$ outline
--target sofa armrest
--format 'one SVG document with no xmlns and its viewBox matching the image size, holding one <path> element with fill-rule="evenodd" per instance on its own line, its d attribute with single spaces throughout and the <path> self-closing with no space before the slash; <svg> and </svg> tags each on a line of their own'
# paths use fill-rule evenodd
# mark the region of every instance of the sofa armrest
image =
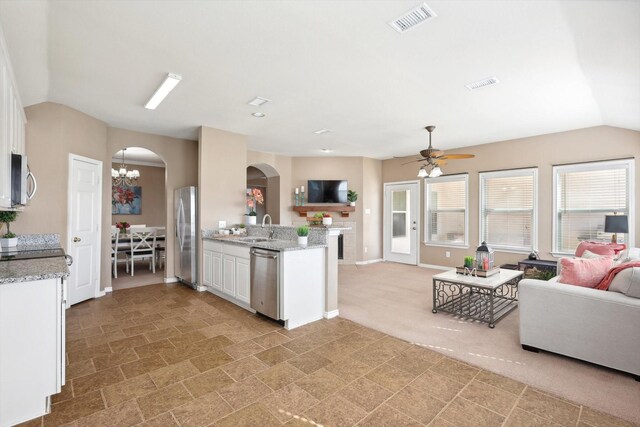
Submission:
<svg viewBox="0 0 640 427">
<path fill-rule="evenodd" d="M 619 293 L 532 279 L 524 279 L 519 284 L 520 338 L 521 344 L 570 356 L 640 375 L 640 333 L 640 299 L 632 298 Z"/>
</svg>

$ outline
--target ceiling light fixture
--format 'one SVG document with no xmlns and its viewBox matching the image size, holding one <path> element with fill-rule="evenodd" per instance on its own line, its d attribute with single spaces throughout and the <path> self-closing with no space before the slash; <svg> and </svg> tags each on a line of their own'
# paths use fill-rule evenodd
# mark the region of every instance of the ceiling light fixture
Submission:
<svg viewBox="0 0 640 427">
<path fill-rule="evenodd" d="M 330 130 L 326 129 L 322 128 L 324 129 L 320 129 L 313 132 L 315 134 L 320 135 L 331 132 Z"/>
<path fill-rule="evenodd" d="M 157 108 L 157 107 L 182 79 L 180 75 L 169 73 L 165 79 L 145 105 L 145 108 L 153 110 Z"/>
<path fill-rule="evenodd" d="M 122 163 L 118 171 L 112 168 L 112 186 L 133 186 L 137 184 L 137 180 L 140 176 L 139 170 L 135 169 L 131 171 L 127 171 L 127 168 L 125 162 L 125 155 L 126 147 L 122 151 Z"/>
<path fill-rule="evenodd" d="M 250 105 L 258 107 L 263 105 L 270 101 L 269 99 L 258 97 L 256 97 L 247 104 Z"/>
<path fill-rule="evenodd" d="M 470 90 L 475 90 L 479 89 L 499 83 L 499 81 L 497 77 L 493 76 L 465 85 L 466 88 Z"/>
<path fill-rule="evenodd" d="M 328 148 L 323 148 L 320 150 L 324 153 L 328 153 L 332 152 L 332 150 Z"/>
<path fill-rule="evenodd" d="M 419 170 L 417 177 L 421 178 L 425 178 L 429 175 L 425 168 L 427 166 L 423 165 L 422 165 Z"/>
<path fill-rule="evenodd" d="M 430 179 L 431 178 L 435 178 L 441 176 L 443 173 L 441 169 L 437 166 L 435 166 L 431 171 L 429 174 Z"/>
<path fill-rule="evenodd" d="M 261 112 L 256 112 L 252 113 L 252 116 L 255 117 L 260 118 L 265 117 L 265 114 Z"/>
</svg>

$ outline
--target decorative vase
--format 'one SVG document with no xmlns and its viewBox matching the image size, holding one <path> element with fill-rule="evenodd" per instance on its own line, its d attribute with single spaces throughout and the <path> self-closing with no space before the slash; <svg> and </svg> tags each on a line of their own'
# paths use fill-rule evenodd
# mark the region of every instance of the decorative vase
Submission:
<svg viewBox="0 0 640 427">
<path fill-rule="evenodd" d="M 322 221 L 323 225 L 328 226 L 332 224 L 332 217 L 323 217 Z"/>
<path fill-rule="evenodd" d="M 245 217 L 246 219 L 245 223 L 248 225 L 256 225 L 257 217 L 258 216 L 252 216 L 248 215 Z"/>
<path fill-rule="evenodd" d="M 298 236 L 298 245 L 301 247 L 307 247 L 308 243 L 308 236 Z"/>
<path fill-rule="evenodd" d="M 1 238 L 0 241 L 0 246 L 3 248 L 9 248 L 16 247 L 17 245 L 17 238 L 13 237 L 15 238 Z"/>
</svg>

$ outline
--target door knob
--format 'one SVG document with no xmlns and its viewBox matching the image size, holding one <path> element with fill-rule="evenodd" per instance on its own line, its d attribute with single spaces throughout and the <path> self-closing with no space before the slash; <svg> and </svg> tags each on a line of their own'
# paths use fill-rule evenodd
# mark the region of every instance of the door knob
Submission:
<svg viewBox="0 0 640 427">
<path fill-rule="evenodd" d="M 78 237 L 74 237 L 73 242 L 80 242 L 81 240 L 82 239 Z"/>
</svg>

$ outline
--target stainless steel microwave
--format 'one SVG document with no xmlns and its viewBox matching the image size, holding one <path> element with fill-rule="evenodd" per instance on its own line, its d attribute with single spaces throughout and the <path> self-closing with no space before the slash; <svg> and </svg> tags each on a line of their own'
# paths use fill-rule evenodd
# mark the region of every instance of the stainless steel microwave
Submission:
<svg viewBox="0 0 640 427">
<path fill-rule="evenodd" d="M 27 159 L 26 155 L 12 154 L 11 157 L 11 194 L 12 206 L 23 206 L 27 204 L 27 201 L 34 197 L 37 190 L 37 183 L 35 178 L 28 168 Z"/>
</svg>

